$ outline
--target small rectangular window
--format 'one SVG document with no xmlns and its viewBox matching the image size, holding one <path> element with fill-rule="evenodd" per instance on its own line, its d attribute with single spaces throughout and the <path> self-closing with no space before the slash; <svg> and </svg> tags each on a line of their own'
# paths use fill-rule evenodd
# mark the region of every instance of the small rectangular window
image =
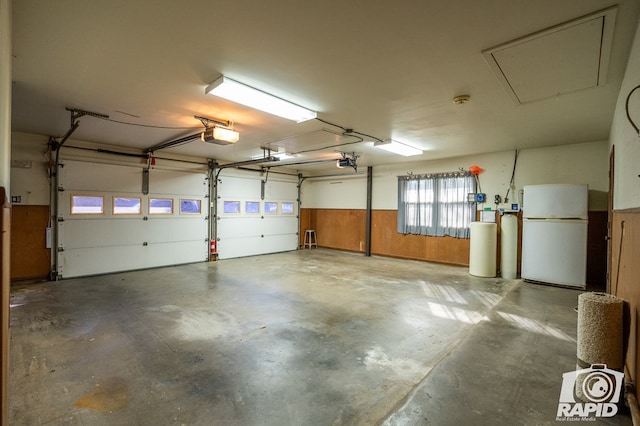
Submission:
<svg viewBox="0 0 640 426">
<path fill-rule="evenodd" d="M 294 203 L 290 202 L 282 202 L 281 205 L 281 213 L 284 214 L 293 214 L 294 212 Z"/>
<path fill-rule="evenodd" d="M 149 198 L 149 214 L 173 214 L 173 199 L 167 198 Z"/>
<path fill-rule="evenodd" d="M 104 214 L 104 197 L 100 196 L 71 196 L 71 214 Z"/>
<path fill-rule="evenodd" d="M 225 214 L 239 214 L 240 212 L 240 202 L 238 201 L 224 201 L 224 205 L 223 210 Z"/>
<path fill-rule="evenodd" d="M 128 214 L 141 214 L 141 198 L 137 197 L 113 197 L 113 215 Z"/>
<path fill-rule="evenodd" d="M 265 214 L 268 214 L 273 215 L 278 213 L 278 203 L 276 202 L 265 202 L 264 204 L 264 208 Z"/>
<path fill-rule="evenodd" d="M 180 199 L 180 214 L 201 214 L 201 200 L 193 199 Z"/>
<path fill-rule="evenodd" d="M 259 214 L 260 212 L 260 202 L 250 201 L 246 201 L 245 204 L 245 213 L 248 214 Z"/>
</svg>

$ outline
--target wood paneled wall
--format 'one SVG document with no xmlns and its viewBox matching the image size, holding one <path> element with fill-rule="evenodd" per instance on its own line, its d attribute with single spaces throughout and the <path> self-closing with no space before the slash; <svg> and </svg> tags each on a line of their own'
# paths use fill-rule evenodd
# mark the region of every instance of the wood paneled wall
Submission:
<svg viewBox="0 0 640 426">
<path fill-rule="evenodd" d="M 397 234 L 397 210 L 373 210 L 372 215 L 371 253 L 375 255 L 379 255 L 460 265 L 468 265 L 469 257 L 469 240 L 446 237 L 430 237 L 414 235 Z M 364 252 L 365 244 L 366 210 L 352 209 L 300 209 L 300 227 L 301 243 L 306 229 L 315 229 L 319 246 L 329 248 L 359 252 Z"/>
<path fill-rule="evenodd" d="M 49 218 L 49 207 L 37 205 L 13 205 L 12 210 L 11 237 L 11 280 L 39 279 L 48 277 L 51 269 L 50 250 L 46 248 L 46 230 Z"/>
<path fill-rule="evenodd" d="M 365 246 L 365 234 L 366 214 L 366 210 L 348 209 L 300 209 L 301 225 L 300 234 L 302 239 L 306 229 L 315 229 L 318 246 L 356 252 L 364 252 Z"/>
<path fill-rule="evenodd" d="M 633 382 L 637 383 L 640 364 L 638 357 L 640 353 L 640 329 L 638 325 L 640 314 L 640 209 L 620 211 L 614 211 L 612 215 L 611 243 L 611 258 L 610 285 L 609 292 L 628 301 L 630 318 L 629 346 L 626 358 L 626 366 Z"/>
<path fill-rule="evenodd" d="M 372 254 L 411 259 L 467 266 L 469 262 L 469 256 L 470 240 L 450 237 L 432 237 L 417 235 L 406 235 L 397 233 L 397 210 L 377 210 L 372 212 Z"/>
</svg>

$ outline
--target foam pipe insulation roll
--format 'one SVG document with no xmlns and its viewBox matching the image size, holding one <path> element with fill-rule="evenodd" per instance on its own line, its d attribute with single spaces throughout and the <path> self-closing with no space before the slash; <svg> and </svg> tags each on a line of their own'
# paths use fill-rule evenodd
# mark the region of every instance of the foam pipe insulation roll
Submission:
<svg viewBox="0 0 640 426">
<path fill-rule="evenodd" d="M 480 222 L 472 222 L 470 229 L 470 245 L 469 274 L 481 277 L 496 277 L 496 271 L 497 226 L 496 223 Z"/>
<path fill-rule="evenodd" d="M 509 279 L 515 279 L 517 276 L 517 248 L 518 226 L 518 221 L 517 216 L 510 214 L 504 214 L 501 219 L 501 265 L 500 269 L 502 278 Z"/>
<path fill-rule="evenodd" d="M 577 350 L 578 365 L 582 368 L 587 368 L 594 364 L 606 364 L 608 368 L 623 371 L 623 319 L 624 303 L 623 299 L 603 293 L 582 293 L 578 298 Z"/>
</svg>

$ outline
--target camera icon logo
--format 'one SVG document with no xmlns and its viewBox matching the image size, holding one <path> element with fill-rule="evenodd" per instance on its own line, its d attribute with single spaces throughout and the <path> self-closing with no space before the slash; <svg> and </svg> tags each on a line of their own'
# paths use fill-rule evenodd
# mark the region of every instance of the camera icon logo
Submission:
<svg viewBox="0 0 640 426">
<path fill-rule="evenodd" d="M 621 391 L 624 378 L 624 374 L 615 370 L 610 369 L 604 364 L 593 364 L 590 368 L 564 373 L 556 420 L 565 420 L 571 417 L 587 418 L 592 417 L 611 417 L 615 415 L 618 409 L 617 404 L 620 400 Z"/>
</svg>

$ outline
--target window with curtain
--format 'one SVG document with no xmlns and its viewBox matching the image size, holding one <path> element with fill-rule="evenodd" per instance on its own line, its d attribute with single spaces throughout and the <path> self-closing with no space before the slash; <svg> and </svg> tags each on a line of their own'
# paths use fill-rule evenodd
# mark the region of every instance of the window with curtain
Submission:
<svg viewBox="0 0 640 426">
<path fill-rule="evenodd" d="M 414 176 L 398 176 L 398 232 L 404 234 L 414 234 L 432 236 L 449 236 L 459 238 L 469 238 L 470 232 L 470 224 L 475 216 L 475 204 L 467 201 L 468 193 L 476 193 L 476 179 L 467 172 L 457 172 Z"/>
</svg>

